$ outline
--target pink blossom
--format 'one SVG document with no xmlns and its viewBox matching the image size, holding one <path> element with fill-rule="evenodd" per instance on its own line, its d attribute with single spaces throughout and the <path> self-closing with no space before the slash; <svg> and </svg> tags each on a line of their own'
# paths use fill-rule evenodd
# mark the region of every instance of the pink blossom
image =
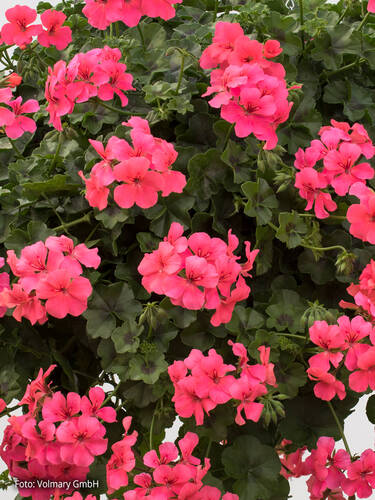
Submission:
<svg viewBox="0 0 375 500">
<path fill-rule="evenodd" d="M 309 378 L 318 382 L 314 387 L 314 393 L 316 397 L 326 401 L 330 401 L 337 395 L 341 401 L 343 399 L 346 397 L 345 387 L 344 384 L 336 379 L 335 376 L 329 373 L 325 370 L 317 366 L 312 366 L 306 370 Z"/>
<path fill-rule="evenodd" d="M 347 473 L 348 479 L 344 479 L 342 483 L 342 488 L 347 495 L 352 495 L 356 494 L 359 498 L 368 498 L 372 493 L 373 489 L 375 486 L 375 454 L 373 450 L 367 449 L 362 453 L 360 458 L 349 465 Z"/>
<path fill-rule="evenodd" d="M 305 210 L 310 210 L 315 203 L 314 209 L 316 216 L 321 219 L 329 217 L 328 211 L 333 211 L 337 209 L 337 205 L 331 198 L 330 194 L 322 191 L 327 186 L 327 182 L 324 177 L 312 168 L 307 167 L 296 174 L 296 180 L 295 185 L 300 191 L 300 196 L 308 201 L 308 203 Z"/>
<path fill-rule="evenodd" d="M 120 0 L 85 0 L 86 4 L 82 11 L 82 12 L 88 19 L 89 24 L 94 27 L 101 30 L 105 30 L 111 23 L 119 19 L 120 13 L 122 6 L 123 2 Z"/>
<path fill-rule="evenodd" d="M 34 120 L 28 117 L 22 115 L 26 113 L 33 113 L 39 110 L 40 107 L 37 101 L 33 99 L 31 99 L 22 104 L 22 97 L 19 97 L 13 101 L 11 101 L 7 104 L 12 108 L 14 115 L 14 121 L 5 127 L 5 131 L 6 135 L 12 139 L 16 139 L 22 136 L 26 132 L 34 133 L 36 129 L 36 124 Z"/>
<path fill-rule="evenodd" d="M 58 318 L 62 318 L 69 314 L 73 316 L 80 316 L 87 307 L 87 300 L 92 292 L 91 284 L 87 278 L 79 277 L 72 277 L 63 269 L 49 272 L 48 276 L 38 284 L 36 292 L 38 298 L 46 299 L 45 307 L 47 312 L 53 316 Z"/>
<path fill-rule="evenodd" d="M 354 204 L 350 205 L 347 211 L 346 217 L 351 225 L 349 231 L 355 237 L 373 244 L 375 243 L 375 193 L 363 184 L 356 182 L 350 189 L 350 194 L 357 196 L 360 200 L 360 204 Z"/>
<path fill-rule="evenodd" d="M 367 8 L 368 12 L 373 13 L 375 13 L 375 0 L 368 0 Z"/>
<path fill-rule="evenodd" d="M 351 389 L 357 392 L 365 392 L 369 387 L 373 390 L 375 390 L 375 347 L 371 347 L 357 357 L 357 364 L 358 370 L 350 374 L 349 379 L 349 385 Z"/>
<path fill-rule="evenodd" d="M 149 169 L 150 163 L 146 158 L 134 158 L 122 162 L 114 167 L 114 173 L 116 180 L 126 182 L 116 187 L 114 191 L 114 198 L 117 204 L 123 208 L 129 208 L 135 204 L 143 208 L 149 208 L 157 203 L 158 196 L 157 192 L 162 188 L 162 178 L 159 173 L 150 171 Z"/>
<path fill-rule="evenodd" d="M 203 425 L 204 413 L 209 414 L 209 411 L 215 408 L 216 404 L 209 397 L 208 388 L 201 385 L 198 379 L 192 376 L 188 376 L 178 382 L 175 387 L 175 393 L 172 400 L 175 404 L 176 413 L 185 419 L 195 415 L 196 425 Z"/>
<path fill-rule="evenodd" d="M 95 417 L 81 416 L 62 422 L 56 431 L 57 440 L 62 444 L 60 453 L 63 460 L 69 463 L 81 466 L 89 466 L 94 460 L 94 456 L 101 455 L 107 450 L 107 439 L 103 438 L 105 432 L 105 428 Z"/>
<path fill-rule="evenodd" d="M 116 422 L 116 410 L 109 406 L 102 407 L 105 398 L 105 394 L 102 388 L 98 387 L 92 387 L 89 391 L 89 397 L 83 396 L 81 402 L 81 407 L 82 415 L 87 416 L 93 416 L 101 419 L 106 422 L 111 423 Z"/>
<path fill-rule="evenodd" d="M 310 338 L 312 342 L 324 350 L 324 352 L 310 357 L 309 362 L 310 366 L 315 366 L 319 365 L 322 369 L 328 371 L 330 367 L 329 362 L 331 362 L 334 367 L 337 367 L 343 358 L 343 355 L 341 351 L 344 347 L 345 340 L 344 335 L 340 328 L 336 325 L 328 325 L 326 321 L 315 321 L 309 330 Z"/>
<path fill-rule="evenodd" d="M 200 65 L 203 69 L 214 68 L 227 59 L 229 54 L 234 50 L 234 43 L 237 38 L 244 35 L 243 31 L 239 23 L 217 22 L 215 26 L 215 34 L 212 41 L 212 44 L 204 50 L 200 59 Z"/>
<path fill-rule="evenodd" d="M 32 37 L 38 35 L 42 29 L 42 25 L 29 25 L 36 20 L 37 15 L 37 11 L 27 6 L 16 5 L 16 6 L 5 11 L 5 15 L 9 23 L 4 24 L 1 30 L 1 37 L 3 42 L 9 45 L 15 44 L 24 49 L 32 41 Z"/>
<path fill-rule="evenodd" d="M 41 19 L 43 26 L 47 29 L 38 34 L 38 41 L 42 46 L 47 47 L 54 45 L 59 50 L 64 50 L 72 40 L 72 33 L 70 27 L 66 26 L 62 26 L 66 19 L 66 16 L 63 12 L 50 9 L 45 11 L 41 15 Z"/>
<path fill-rule="evenodd" d="M 76 393 L 72 392 L 68 393 L 66 398 L 60 391 L 53 394 L 52 398 L 45 400 L 42 411 L 43 419 L 49 422 L 55 422 L 68 420 L 78 413 L 79 413 L 81 406 L 81 400 L 80 396 Z"/>
</svg>

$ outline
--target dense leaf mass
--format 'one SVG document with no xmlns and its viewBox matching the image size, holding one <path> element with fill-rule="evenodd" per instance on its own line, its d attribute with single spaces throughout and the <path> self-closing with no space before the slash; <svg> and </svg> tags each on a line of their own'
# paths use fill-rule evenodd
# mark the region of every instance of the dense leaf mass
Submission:
<svg viewBox="0 0 375 500">
<path fill-rule="evenodd" d="M 41 499 L 93 500 L 102 493 L 116 499 L 255 500 L 287 500 L 290 477 L 306 476 L 311 500 L 368 498 L 374 489 L 375 453 L 371 448 L 353 456 L 344 437 L 345 450 L 334 450 L 335 442 L 342 438 L 342 425 L 363 392 L 375 391 L 375 163 L 375 2 L 311 0 L 63 0 L 54 7 L 43 0 L 35 10 L 20 4 L 7 10 L 0 43 L 0 415 L 10 415 L 0 453 L 10 472 L 0 474 L 0 488 L 7 488 L 13 479 L 30 480 L 101 479 L 94 489 L 19 487 L 20 496 Z M 165 432 L 178 417 L 180 425 L 176 444 L 165 442 Z M 10 402 L 18 398 L 25 414 L 15 417 Z M 371 423 L 375 421 L 374 399 L 369 399 L 366 412 Z"/>
</svg>

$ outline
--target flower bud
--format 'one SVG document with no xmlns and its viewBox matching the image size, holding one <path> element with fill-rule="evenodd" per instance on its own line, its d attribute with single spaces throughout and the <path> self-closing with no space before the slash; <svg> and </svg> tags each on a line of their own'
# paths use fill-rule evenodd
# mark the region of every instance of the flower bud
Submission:
<svg viewBox="0 0 375 500">
<path fill-rule="evenodd" d="M 356 259 L 357 258 L 355 254 L 347 251 L 342 251 L 338 256 L 335 263 L 336 268 L 338 273 L 341 274 L 345 275 L 349 275 L 353 272 L 354 268 L 354 264 Z"/>
<path fill-rule="evenodd" d="M 22 78 L 21 76 L 14 72 L 13 72 L 6 78 L 7 86 L 13 88 L 14 88 L 21 84 L 22 80 Z"/>
</svg>

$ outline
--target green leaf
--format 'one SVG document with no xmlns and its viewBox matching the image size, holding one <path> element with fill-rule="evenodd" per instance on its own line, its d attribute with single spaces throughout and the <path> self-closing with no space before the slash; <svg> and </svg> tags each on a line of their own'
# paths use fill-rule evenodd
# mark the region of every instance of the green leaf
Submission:
<svg viewBox="0 0 375 500">
<path fill-rule="evenodd" d="M 191 158 L 188 164 L 189 178 L 185 190 L 199 199 L 208 200 L 213 195 L 219 192 L 220 187 L 226 179 L 230 182 L 230 170 L 226 164 L 221 160 L 219 151 L 215 149 L 209 149 L 208 151 L 196 155 Z"/>
<path fill-rule="evenodd" d="M 108 286 L 102 285 L 98 285 L 94 291 L 87 310 L 82 314 L 87 320 L 87 332 L 90 337 L 95 338 L 101 337 L 106 339 L 111 336 L 116 326 L 116 317 L 122 320 L 133 319 L 141 310 L 141 306 L 139 302 L 135 300 L 133 293 L 126 283 L 115 283 Z"/>
<path fill-rule="evenodd" d="M 266 312 L 270 318 L 267 321 L 267 328 L 276 328 L 277 331 L 282 331 L 287 330 L 292 333 L 303 332 L 303 328 L 300 324 L 300 319 L 306 308 L 298 293 L 292 290 L 285 290 L 275 291 L 271 298 L 271 304 L 266 308 Z"/>
<path fill-rule="evenodd" d="M 251 330 L 261 328 L 264 324 L 265 321 L 263 315 L 254 309 L 250 308 L 246 308 L 240 305 L 237 305 L 234 310 L 231 321 L 225 325 L 226 329 L 234 334 L 239 335 L 243 333 L 246 333 Z"/>
<path fill-rule="evenodd" d="M 302 218 L 298 216 L 296 212 L 289 213 L 285 212 L 281 212 L 279 215 L 279 227 L 276 233 L 276 237 L 287 245 L 288 248 L 294 248 L 300 244 L 302 240 L 301 235 L 307 234 L 307 227 L 305 223 Z"/>
<path fill-rule="evenodd" d="M 252 217 L 256 217 L 258 225 L 265 225 L 271 220 L 272 216 L 271 208 L 278 208 L 278 201 L 273 191 L 267 182 L 262 178 L 258 178 L 257 182 L 247 182 L 242 184 L 241 188 L 248 200 L 244 210 L 246 215 Z"/>
<path fill-rule="evenodd" d="M 233 445 L 225 449 L 222 454 L 222 462 L 224 466 L 226 474 L 235 479 L 234 488 L 234 492 L 238 494 L 241 500 L 265 500 L 270 499 L 277 485 L 280 468 L 280 461 L 273 447 L 262 444 L 256 437 L 248 435 L 242 435 L 235 440 Z"/>
<path fill-rule="evenodd" d="M 268 226 L 263 227 L 259 225 L 256 229 L 256 239 L 255 248 L 259 249 L 259 252 L 255 260 L 256 268 L 256 275 L 259 276 L 266 273 L 272 267 L 273 255 L 273 246 L 274 234 L 273 230 Z"/>
<path fill-rule="evenodd" d="M 129 362 L 129 375 L 132 380 L 141 380 L 147 384 L 155 384 L 159 378 L 162 373 L 167 370 L 168 366 L 162 353 L 158 351 L 154 351 L 149 354 L 145 357 L 138 355 L 131 358 Z"/>
<path fill-rule="evenodd" d="M 44 194 L 50 194 L 60 192 L 76 192 L 80 190 L 80 186 L 74 184 L 70 184 L 66 182 L 66 175 L 57 174 L 49 180 L 41 182 L 28 182 L 22 185 L 25 195 L 29 193 Z"/>
<path fill-rule="evenodd" d="M 131 319 L 124 322 L 122 326 L 115 329 L 112 334 L 111 338 L 114 344 L 116 352 L 120 354 L 128 352 L 133 353 L 137 352 L 140 342 L 139 337 L 142 332 L 145 328 L 142 326 L 138 326 L 134 320 Z"/>
</svg>

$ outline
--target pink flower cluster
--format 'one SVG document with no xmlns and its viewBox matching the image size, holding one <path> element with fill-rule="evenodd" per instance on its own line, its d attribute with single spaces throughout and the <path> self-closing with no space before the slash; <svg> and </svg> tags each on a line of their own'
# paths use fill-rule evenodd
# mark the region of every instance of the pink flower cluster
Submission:
<svg viewBox="0 0 375 500">
<path fill-rule="evenodd" d="M 90 25 L 100 30 L 104 30 L 112 23 L 118 21 L 124 22 L 127 26 L 132 27 L 136 26 L 143 15 L 150 17 L 160 17 L 165 20 L 168 20 L 175 16 L 175 11 L 173 4 L 182 3 L 182 0 L 85 0 L 86 4 L 82 12 L 87 18 Z"/>
<path fill-rule="evenodd" d="M 159 455 L 154 449 L 144 454 L 143 461 L 144 465 L 151 469 L 150 473 L 143 472 L 134 476 L 133 481 L 137 487 L 127 491 L 123 494 L 123 500 L 136 500 L 146 498 L 154 499 L 209 500 L 238 500 L 238 496 L 227 492 L 223 497 L 217 488 L 206 485 L 204 486 L 202 480 L 210 468 L 210 461 L 207 457 L 203 467 L 200 459 L 192 455 L 194 448 L 198 445 L 199 439 L 195 433 L 189 432 L 178 443 L 179 451 L 176 445 L 170 442 L 162 443 L 159 447 Z M 112 446 L 113 454 L 107 465 L 107 474 L 108 494 L 112 494 L 116 490 L 128 485 L 128 477 L 127 473 L 133 470 L 135 466 L 134 454 L 131 448 L 135 443 L 138 435 L 136 431 L 131 434 L 127 434 L 131 424 L 132 417 L 127 417 L 122 420 L 125 431 L 124 438 Z"/>
<path fill-rule="evenodd" d="M 105 149 L 100 141 L 88 140 L 102 159 L 99 163 L 95 164 L 91 171 L 89 178 L 85 178 L 81 170 L 79 174 L 86 184 L 86 197 L 91 207 L 98 207 L 100 211 L 107 207 L 110 190 L 108 186 L 116 181 L 120 183 L 114 188 L 114 201 L 122 208 L 131 208 L 134 204 L 142 208 L 148 208 L 156 204 L 158 200 L 158 192 L 165 198 L 172 192 L 181 193 L 186 184 L 186 177 L 181 173 L 170 168 L 177 158 L 177 153 L 171 143 L 152 135 L 147 121 L 138 117 L 133 117 L 127 122 L 123 122 L 123 125 L 131 127 L 132 148 L 126 140 L 113 136 L 109 140 Z"/>
<path fill-rule="evenodd" d="M 34 120 L 24 115 L 27 114 L 37 112 L 40 108 L 38 101 L 31 99 L 22 104 L 22 96 L 12 100 L 12 92 L 11 88 L 0 88 L 0 127 L 3 127 L 6 135 L 11 139 L 16 139 L 22 136 L 26 132 L 34 133 L 36 129 L 36 124 Z"/>
<path fill-rule="evenodd" d="M 68 65 L 62 60 L 58 61 L 53 68 L 48 68 L 48 75 L 45 88 L 45 96 L 48 102 L 47 110 L 50 115 L 50 123 L 58 130 L 62 130 L 61 117 L 73 112 L 75 103 L 87 102 L 90 98 L 97 97 L 104 101 L 112 100 L 115 94 L 119 96 L 122 106 L 127 106 L 128 100 L 123 92 L 129 90 L 136 90 L 132 86 L 133 76 L 125 71 L 127 67 L 124 63 L 120 63 L 121 53 L 120 49 L 106 46 L 102 49 L 93 49 L 85 53 L 79 53 L 75 55 Z"/>
<path fill-rule="evenodd" d="M 343 365 L 351 372 L 349 379 L 349 387 L 355 392 L 365 392 L 370 385 L 371 390 L 375 390 L 375 329 L 372 323 L 368 322 L 361 316 L 355 316 L 352 320 L 347 316 L 342 316 L 338 318 L 338 325 L 329 325 L 324 321 L 317 321 L 311 326 L 309 331 L 311 341 L 319 347 L 322 351 L 310 357 L 307 372 L 310 379 L 317 382 L 314 388 L 315 397 L 328 401 L 332 399 L 337 395 L 340 399 L 344 399 L 346 395 L 344 384 L 336 378 L 338 369 Z M 372 344 L 362 343 L 369 338 Z M 329 373 L 332 364 L 334 373 Z"/>
<path fill-rule="evenodd" d="M 356 285 L 352 283 L 347 289 L 347 292 L 354 297 L 355 304 L 350 303 L 343 300 L 339 302 L 339 307 L 357 310 L 363 313 L 367 313 L 373 321 L 375 318 L 375 293 L 374 289 L 375 277 L 375 261 L 371 260 L 364 268 L 359 278 L 359 284 Z"/>
<path fill-rule="evenodd" d="M 184 418 L 188 418 L 194 415 L 197 425 L 202 425 L 204 420 L 204 412 L 208 415 L 218 404 L 224 404 L 233 399 L 238 403 L 235 421 L 239 426 L 246 423 L 242 415 L 243 410 L 247 420 L 258 421 L 261 415 L 264 405 L 254 400 L 267 393 L 267 385 L 277 386 L 273 370 L 275 364 L 269 363 L 270 349 L 263 346 L 259 347 L 261 364 L 249 365 L 247 351 L 243 344 L 227 341 L 232 347 L 234 355 L 239 358 L 238 364 L 239 378 L 227 374 L 236 370 L 236 366 L 223 364 L 223 359 L 214 349 L 210 349 L 208 355 L 204 356 L 200 350 L 193 349 L 184 361 L 175 361 L 167 370 L 174 385 L 175 393 L 172 400 L 175 404 L 175 408 L 178 415 Z"/>
<path fill-rule="evenodd" d="M 90 466 L 98 455 L 105 453 L 107 448 L 107 441 L 104 437 L 106 430 L 99 420 L 110 422 L 116 422 L 116 411 L 110 407 L 102 407 L 105 395 L 100 387 L 92 387 L 87 398 L 71 391 L 66 397 L 60 392 L 53 392 L 46 380 L 56 365 L 51 365 L 45 373 L 40 369 L 38 377 L 28 385 L 24 396 L 19 404 L 28 406 L 28 412 L 21 416 L 13 416 L 9 418 L 0 449 L 0 456 L 6 464 L 12 477 L 24 481 L 34 481 L 35 488 L 21 487 L 18 494 L 25 497 L 32 496 L 33 500 L 48 500 L 56 492 L 51 488 L 44 489 L 37 486 L 36 480 L 47 479 L 58 482 L 80 480 L 85 480 Z M 57 490 L 58 495 L 71 492 L 72 488 L 66 491 L 61 489 Z"/>
<path fill-rule="evenodd" d="M 287 453 L 286 449 L 292 442 L 284 439 L 278 451 L 282 467 L 280 472 L 286 479 L 310 475 L 307 483 L 310 496 L 310 500 L 345 500 L 344 493 L 349 496 L 356 495 L 360 498 L 366 498 L 370 497 L 375 486 L 375 452 L 370 449 L 365 450 L 359 457 L 351 458 L 348 452 L 342 449 L 334 450 L 335 442 L 333 438 L 323 436 L 318 439 L 317 448 L 312 450 L 309 456 L 303 461 L 306 446 L 292 453 Z"/>
<path fill-rule="evenodd" d="M 15 7 L 9 9 L 4 13 L 9 22 L 4 25 L 1 30 L 1 38 L 3 42 L 9 45 L 18 45 L 21 49 L 25 49 L 32 41 L 33 36 L 37 36 L 39 42 L 43 47 L 55 46 L 58 50 L 62 50 L 66 48 L 72 40 L 72 33 L 70 27 L 63 25 L 66 19 L 66 15 L 62 12 L 49 9 L 44 12 L 41 16 L 42 25 L 38 24 L 32 24 L 36 19 L 37 15 L 37 11 L 27 6 L 16 5 Z"/>
<path fill-rule="evenodd" d="M 356 123 L 351 127 L 348 123 L 331 120 L 331 126 L 324 126 L 319 130 L 320 140 L 313 140 L 306 150 L 299 149 L 296 154 L 295 166 L 299 171 L 296 175 L 295 185 L 299 190 L 300 196 L 308 201 L 305 210 L 309 210 L 314 206 L 315 216 L 321 219 L 329 217 L 329 212 L 335 211 L 337 207 L 329 192 L 323 191 L 331 185 L 338 196 L 345 196 L 353 186 L 361 186 L 365 188 L 366 180 L 374 178 L 374 170 L 368 162 L 362 162 L 362 156 L 370 160 L 375 154 L 375 148 L 362 124 Z M 357 211 L 349 206 L 348 219 L 351 213 Z M 350 231 L 356 237 L 353 231 L 353 225 Z M 359 213 L 354 218 L 358 220 Z"/>
<path fill-rule="evenodd" d="M 375 243 L 375 192 L 364 184 L 357 182 L 351 188 L 349 194 L 356 196 L 360 200 L 360 204 L 353 204 L 349 206 L 346 216 L 350 224 L 349 232 L 355 237 L 373 244 Z"/>
<path fill-rule="evenodd" d="M 285 71 L 283 65 L 268 60 L 282 53 L 279 42 L 275 40 L 268 40 L 264 45 L 258 41 L 249 39 L 244 33 L 239 23 L 218 22 L 211 45 L 204 50 L 200 59 L 200 66 L 205 69 L 220 67 L 211 72 L 211 85 L 202 96 L 217 94 L 208 102 L 213 108 L 221 108 L 221 117 L 231 123 L 235 123 L 235 132 L 238 137 L 246 137 L 252 133 L 260 140 L 267 141 L 263 149 L 272 149 L 276 146 L 278 139 L 275 131 L 278 125 L 286 121 L 293 103 L 288 101 L 288 91 L 285 80 Z"/>
<path fill-rule="evenodd" d="M 250 289 L 246 284 L 243 276 L 248 276 L 259 250 L 250 251 L 250 242 L 245 242 L 247 262 L 243 264 L 236 262 L 240 257 L 233 254 L 239 243 L 238 238 L 228 230 L 228 244 L 218 238 L 212 238 L 206 233 L 200 232 L 194 233 L 188 238 L 182 236 L 184 230 L 182 225 L 173 222 L 167 236 L 159 245 L 158 249 L 144 256 L 138 267 L 138 272 L 143 276 L 142 284 L 149 293 L 163 294 L 169 297 L 172 304 L 193 310 L 198 310 L 203 308 L 216 310 L 211 319 L 211 325 L 216 326 L 229 322 L 236 303 L 249 297 Z"/>
<path fill-rule="evenodd" d="M 80 315 L 87 309 L 87 300 L 93 291 L 89 280 L 81 276 L 83 272 L 82 266 L 96 268 L 100 265 L 100 259 L 97 248 L 88 249 L 85 244 L 74 245 L 72 240 L 64 236 L 47 238 L 46 242 L 39 241 L 22 249 L 20 259 L 12 249 L 7 252 L 7 262 L 17 280 L 11 287 L 4 287 L 0 294 L 0 307 L 13 308 L 13 317 L 20 322 L 24 316 L 33 324 L 37 323 L 42 324 L 47 321 L 47 314 L 57 318 L 64 318 L 68 313 L 75 317 Z"/>
</svg>

